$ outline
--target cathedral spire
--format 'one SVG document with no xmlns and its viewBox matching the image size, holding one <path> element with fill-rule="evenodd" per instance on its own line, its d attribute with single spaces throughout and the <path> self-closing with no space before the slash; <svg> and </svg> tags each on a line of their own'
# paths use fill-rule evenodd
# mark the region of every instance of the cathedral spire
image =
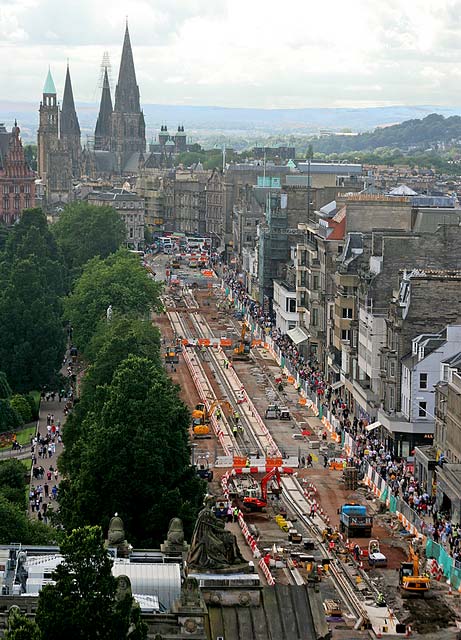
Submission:
<svg viewBox="0 0 461 640">
<path fill-rule="evenodd" d="M 126 27 L 118 80 L 115 93 L 115 100 L 114 111 L 122 113 L 140 113 L 140 108 L 139 89 L 137 84 L 129 32 L 127 23 Z"/>
<path fill-rule="evenodd" d="M 107 67 L 105 67 L 100 105 L 99 113 L 95 130 L 95 150 L 110 150 L 111 123 L 112 113 L 113 112 L 111 95 Z"/>
<path fill-rule="evenodd" d="M 67 65 L 67 69 L 61 114 L 60 127 L 61 135 L 70 134 L 80 135 L 80 128 L 77 115 L 75 108 L 73 93 L 69 69 L 69 65 Z"/>
</svg>

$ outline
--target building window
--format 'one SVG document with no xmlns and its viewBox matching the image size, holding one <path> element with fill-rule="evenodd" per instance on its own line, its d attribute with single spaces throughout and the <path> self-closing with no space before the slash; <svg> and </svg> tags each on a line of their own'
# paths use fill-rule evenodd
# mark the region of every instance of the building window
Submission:
<svg viewBox="0 0 461 640">
<path fill-rule="evenodd" d="M 390 363 L 390 377 L 394 377 L 395 375 L 395 363 L 396 362 L 392 361 Z"/>
<path fill-rule="evenodd" d="M 428 379 L 428 374 L 426 373 L 420 373 L 419 380 L 419 385 L 420 389 L 427 389 Z"/>
<path fill-rule="evenodd" d="M 392 411 L 394 411 L 395 403 L 395 390 L 393 386 L 391 386 L 389 392 L 390 390 L 390 394 L 389 396 L 390 400 L 389 409 Z"/>
<path fill-rule="evenodd" d="M 442 367 L 442 380 L 448 382 L 449 378 L 449 365 L 445 364 L 443 364 Z"/>
<path fill-rule="evenodd" d="M 31 204 L 31 201 L 30 196 L 26 195 L 25 200 L 25 208 L 30 208 Z"/>
<path fill-rule="evenodd" d="M 294 299 L 289 299 L 289 312 L 291 313 L 295 313 L 296 311 L 296 300 Z"/>
<path fill-rule="evenodd" d="M 352 319 L 353 315 L 353 311 L 352 308 L 342 308 L 342 318 L 345 319 Z"/>
<path fill-rule="evenodd" d="M 15 196 L 14 203 L 14 208 L 15 210 L 19 210 L 20 208 L 20 203 L 19 196 Z"/>
<path fill-rule="evenodd" d="M 350 341 L 350 337 L 351 331 L 349 330 L 342 330 L 341 333 L 341 339 L 345 341 Z"/>
<path fill-rule="evenodd" d="M 319 313 L 317 308 L 313 308 L 311 312 L 311 322 L 312 326 L 318 326 L 319 320 Z"/>
<path fill-rule="evenodd" d="M 9 186 L 7 185 L 3 185 L 3 194 L 8 194 L 9 192 Z"/>
<path fill-rule="evenodd" d="M 319 289 L 319 276 L 315 275 L 313 277 L 313 290 L 315 290 L 315 291 Z"/>
<path fill-rule="evenodd" d="M 4 197 L 3 200 L 3 209 L 6 211 L 10 210 L 9 209 L 9 197 Z"/>
<path fill-rule="evenodd" d="M 421 417 L 427 417 L 427 402 L 423 401 L 420 401 L 418 405 L 418 416 Z"/>
</svg>

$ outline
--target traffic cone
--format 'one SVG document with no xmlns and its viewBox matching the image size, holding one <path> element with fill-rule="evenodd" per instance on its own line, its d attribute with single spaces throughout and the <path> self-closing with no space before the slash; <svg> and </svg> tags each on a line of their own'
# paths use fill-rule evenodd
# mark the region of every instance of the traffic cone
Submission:
<svg viewBox="0 0 461 640">
<path fill-rule="evenodd" d="M 412 633 L 412 630 L 410 625 L 407 625 L 406 630 L 405 638 L 406 637 L 410 637 Z"/>
</svg>

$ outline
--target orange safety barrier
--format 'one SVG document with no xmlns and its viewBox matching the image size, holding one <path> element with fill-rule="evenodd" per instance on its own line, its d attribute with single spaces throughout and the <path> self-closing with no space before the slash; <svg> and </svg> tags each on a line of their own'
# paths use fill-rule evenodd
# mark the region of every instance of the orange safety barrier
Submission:
<svg viewBox="0 0 461 640">
<path fill-rule="evenodd" d="M 293 376 L 289 376 L 287 377 L 287 381 L 289 384 L 293 384 L 295 380 Z"/>
<path fill-rule="evenodd" d="M 198 345 L 201 346 L 210 346 L 210 339 L 203 338 L 199 338 L 198 341 Z"/>
<path fill-rule="evenodd" d="M 283 461 L 281 457 L 276 457 L 278 458 L 266 458 L 266 468 L 273 467 L 281 467 L 283 463 Z"/>
<path fill-rule="evenodd" d="M 298 401 L 299 405 L 304 406 L 307 404 L 307 399 L 303 397 L 299 397 Z"/>
<path fill-rule="evenodd" d="M 233 462 L 233 466 L 236 467 L 242 467 L 246 466 L 247 460 L 247 458 L 246 457 L 234 456 Z"/>
<path fill-rule="evenodd" d="M 220 340 L 220 346 L 223 347 L 231 347 L 232 345 L 232 340 L 228 338 L 224 338 Z"/>
<path fill-rule="evenodd" d="M 253 338 L 251 346 L 253 347 L 262 345 L 262 340 L 260 339 L 254 339 Z"/>
<path fill-rule="evenodd" d="M 183 339 L 182 338 L 181 343 L 183 346 L 187 346 L 189 343 L 188 339 Z"/>
</svg>

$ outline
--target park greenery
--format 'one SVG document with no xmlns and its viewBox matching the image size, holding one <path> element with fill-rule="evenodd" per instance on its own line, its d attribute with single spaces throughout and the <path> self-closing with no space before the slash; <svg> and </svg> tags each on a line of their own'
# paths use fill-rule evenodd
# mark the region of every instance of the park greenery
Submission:
<svg viewBox="0 0 461 640">
<path fill-rule="evenodd" d="M 36 520 L 28 519 L 27 512 L 26 490 L 29 483 L 29 474 L 21 461 L 14 459 L 0 462 L 0 544 L 9 544 L 12 540 L 26 544 L 49 544 L 56 541 L 57 533 L 54 529 Z"/>
<path fill-rule="evenodd" d="M 144 317 L 149 320 L 151 310 L 161 309 L 160 298 L 160 285 L 152 280 L 139 263 L 138 259 L 126 250 L 120 250 L 104 259 L 95 257 L 87 262 L 71 293 L 64 301 L 65 318 L 70 322 L 74 329 L 73 339 L 82 352 L 86 352 L 93 336 L 98 329 L 99 323 L 105 322 L 107 309 L 111 304 L 113 316 L 123 315 L 133 317 Z"/>
<path fill-rule="evenodd" d="M 13 391 L 22 393 L 54 384 L 63 357 L 65 342 L 62 327 L 62 308 L 61 299 L 65 292 L 65 273 L 59 248 L 49 230 L 45 216 L 39 209 L 25 211 L 20 220 L 10 232 L 0 256 L 0 354 L 1 367 Z"/>
<path fill-rule="evenodd" d="M 94 257 L 98 256 L 103 259 L 116 251 L 122 244 L 125 238 L 126 232 L 123 220 L 119 214 L 113 207 L 91 205 L 84 202 L 76 202 L 66 206 L 53 226 L 52 231 L 61 250 L 64 262 L 73 278 L 78 277 L 81 273 L 85 264 Z"/>
</svg>

